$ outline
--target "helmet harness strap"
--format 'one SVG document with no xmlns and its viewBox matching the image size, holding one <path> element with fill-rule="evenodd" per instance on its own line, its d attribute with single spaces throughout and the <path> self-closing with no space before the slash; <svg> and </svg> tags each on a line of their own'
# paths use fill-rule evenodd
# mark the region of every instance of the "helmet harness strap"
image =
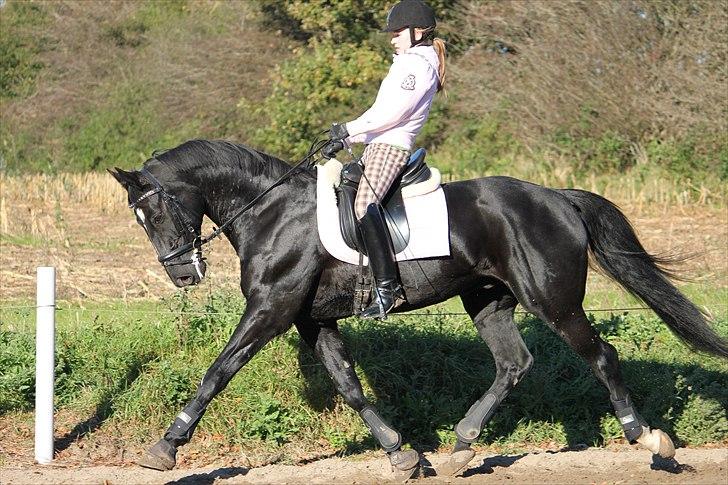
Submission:
<svg viewBox="0 0 728 485">
<path fill-rule="evenodd" d="M 429 28 L 423 31 L 421 39 L 417 40 L 415 38 L 415 28 L 411 26 L 408 27 L 410 36 L 411 46 L 412 47 L 422 44 L 425 45 L 432 45 L 432 37 L 434 32 L 434 28 Z"/>
</svg>

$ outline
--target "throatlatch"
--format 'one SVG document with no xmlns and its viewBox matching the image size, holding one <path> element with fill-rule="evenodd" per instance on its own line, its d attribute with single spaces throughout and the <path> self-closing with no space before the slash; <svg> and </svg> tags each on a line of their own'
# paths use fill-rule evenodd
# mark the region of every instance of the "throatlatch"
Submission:
<svg viewBox="0 0 728 485">
<path fill-rule="evenodd" d="M 625 400 L 614 400 L 610 399 L 615 410 L 615 413 L 621 423 L 625 436 L 631 444 L 634 444 L 638 438 L 643 434 L 643 427 L 649 429 L 646 422 L 636 411 L 632 405 L 631 400 L 628 396 Z"/>
<path fill-rule="evenodd" d="M 399 449 L 401 445 L 401 434 L 395 430 L 387 423 L 383 420 L 374 407 L 367 406 L 359 412 L 359 413 L 374 437 L 378 440 L 383 449 L 387 452 L 392 452 Z"/>
<path fill-rule="evenodd" d="M 480 434 L 485 423 L 492 415 L 499 402 L 495 394 L 488 392 L 479 400 L 474 403 L 468 411 L 463 419 L 456 425 L 455 432 L 458 439 L 463 442 L 467 443 L 471 443 L 475 442 Z"/>
</svg>

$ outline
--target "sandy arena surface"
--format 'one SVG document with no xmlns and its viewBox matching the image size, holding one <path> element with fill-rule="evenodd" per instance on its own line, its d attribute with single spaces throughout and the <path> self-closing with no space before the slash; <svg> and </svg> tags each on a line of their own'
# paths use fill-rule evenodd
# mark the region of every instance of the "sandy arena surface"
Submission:
<svg viewBox="0 0 728 485">
<path fill-rule="evenodd" d="M 447 454 L 425 454 L 422 459 L 423 474 L 409 482 L 422 483 L 469 483 L 632 484 L 728 484 L 728 448 L 713 449 L 678 449 L 675 461 L 666 461 L 652 456 L 649 451 L 639 450 L 612 451 L 601 449 L 589 449 L 578 451 L 544 452 L 496 456 L 478 453 L 462 477 L 446 478 L 436 476 L 437 467 L 447 460 Z M 328 458 L 303 465 L 271 465 L 255 468 L 214 466 L 159 472 L 141 468 L 130 463 L 120 466 L 65 467 L 61 464 L 20 468 L 9 466 L 0 469 L 0 483 L 7 484 L 177 484 L 250 484 L 268 483 L 351 484 L 392 483 L 388 461 L 384 457 L 367 459 Z"/>
</svg>

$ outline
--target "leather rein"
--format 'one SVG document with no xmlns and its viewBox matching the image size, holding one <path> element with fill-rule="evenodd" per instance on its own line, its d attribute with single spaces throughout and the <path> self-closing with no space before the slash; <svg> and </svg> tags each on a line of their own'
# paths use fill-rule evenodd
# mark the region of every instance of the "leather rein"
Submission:
<svg viewBox="0 0 728 485">
<path fill-rule="evenodd" d="M 146 199 L 155 195 L 159 195 L 167 208 L 172 215 L 174 223 L 181 236 L 189 234 L 184 244 L 165 255 L 159 255 L 158 260 L 164 267 L 168 266 L 197 263 L 201 260 L 202 246 L 209 243 L 216 238 L 236 220 L 251 208 L 269 192 L 290 177 L 296 170 L 307 162 L 312 165 L 314 161 L 313 157 L 329 140 L 315 140 L 307 155 L 266 189 L 241 208 L 218 228 L 214 229 L 208 236 L 202 236 L 193 226 L 192 221 L 195 214 L 183 204 L 173 195 L 166 192 L 159 181 L 144 167 L 139 172 L 152 184 L 153 188 L 143 194 L 128 206 L 132 209 L 136 209 L 139 203 Z M 191 251 L 190 261 L 171 262 L 173 259 Z M 149 160 L 155 160 L 154 156 Z"/>
</svg>

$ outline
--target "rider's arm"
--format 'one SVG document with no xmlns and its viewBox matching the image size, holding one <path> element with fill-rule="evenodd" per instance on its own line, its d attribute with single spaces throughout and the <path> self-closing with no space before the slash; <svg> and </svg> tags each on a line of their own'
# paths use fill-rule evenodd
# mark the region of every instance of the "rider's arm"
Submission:
<svg viewBox="0 0 728 485">
<path fill-rule="evenodd" d="M 408 118 L 415 109 L 423 102 L 426 95 L 432 91 L 433 77 L 426 62 L 418 56 L 404 54 L 393 63 L 388 74 L 382 82 L 374 104 L 356 120 L 346 123 L 346 127 L 350 136 L 345 140 L 349 143 L 362 142 L 367 134 L 382 132 L 397 125 Z"/>
</svg>

